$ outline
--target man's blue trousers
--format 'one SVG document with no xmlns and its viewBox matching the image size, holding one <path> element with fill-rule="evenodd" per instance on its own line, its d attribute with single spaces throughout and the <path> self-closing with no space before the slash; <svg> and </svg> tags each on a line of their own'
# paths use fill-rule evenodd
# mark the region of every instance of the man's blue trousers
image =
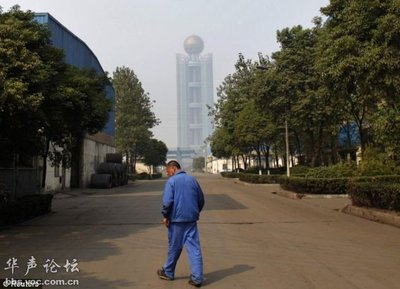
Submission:
<svg viewBox="0 0 400 289">
<path fill-rule="evenodd" d="M 196 222 L 192 222 L 188 223 L 170 223 L 168 230 L 168 238 L 169 244 L 167 260 L 163 268 L 167 276 L 173 280 L 174 277 L 176 265 L 182 251 L 183 247 L 185 247 L 188 255 L 190 268 L 191 268 L 191 277 L 194 282 L 199 283 L 203 282 L 203 263 L 198 230 Z"/>
</svg>

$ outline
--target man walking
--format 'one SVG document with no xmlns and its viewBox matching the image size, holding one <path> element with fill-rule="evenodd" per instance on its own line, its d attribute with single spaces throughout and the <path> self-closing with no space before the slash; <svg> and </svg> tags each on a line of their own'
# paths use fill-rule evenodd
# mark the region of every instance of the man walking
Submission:
<svg viewBox="0 0 400 289">
<path fill-rule="evenodd" d="M 164 217 L 163 222 L 168 229 L 168 241 L 169 243 L 167 259 L 163 267 L 157 273 L 160 278 L 166 280 L 173 280 L 175 272 L 176 265 L 184 245 L 188 255 L 191 271 L 191 277 L 188 283 L 199 288 L 203 281 L 203 263 L 198 230 L 197 223 L 201 211 L 204 205 L 204 196 L 200 186 L 195 178 L 186 174 L 181 168 L 177 161 L 169 161 L 166 168 L 167 173 L 170 177 L 165 186 L 163 194 L 163 204 L 162 213 Z"/>
</svg>

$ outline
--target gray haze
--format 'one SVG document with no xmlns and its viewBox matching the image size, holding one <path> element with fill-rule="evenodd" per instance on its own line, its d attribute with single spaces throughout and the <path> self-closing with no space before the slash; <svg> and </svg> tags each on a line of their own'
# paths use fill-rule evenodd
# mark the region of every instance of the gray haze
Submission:
<svg viewBox="0 0 400 289">
<path fill-rule="evenodd" d="M 24 10 L 31 10 L 35 12 L 48 12 L 87 44 L 96 55 L 105 70 L 111 75 L 117 66 L 127 66 L 135 71 L 142 83 L 144 88 L 156 102 L 153 110 L 162 123 L 153 130 L 155 137 L 163 141 L 170 147 L 177 147 L 176 98 L 176 53 L 184 53 L 183 42 L 187 36 L 194 34 L 199 35 L 205 42 L 203 53 L 213 53 L 214 69 L 214 87 L 219 86 L 225 77 L 234 70 L 234 65 L 240 52 L 247 58 L 256 60 L 258 51 L 268 55 L 279 49 L 276 39 L 276 31 L 288 27 L 299 25 L 306 27 L 312 27 L 312 18 L 320 15 L 319 9 L 329 4 L 329 0 L 153 0 L 12 0 L 0 0 L 0 4 L 5 12 L 16 3 Z"/>
</svg>

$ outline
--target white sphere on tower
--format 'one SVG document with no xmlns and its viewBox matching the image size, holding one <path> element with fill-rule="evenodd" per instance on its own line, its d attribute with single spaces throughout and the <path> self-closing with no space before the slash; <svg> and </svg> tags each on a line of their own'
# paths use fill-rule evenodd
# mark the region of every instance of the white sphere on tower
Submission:
<svg viewBox="0 0 400 289">
<path fill-rule="evenodd" d="M 184 48 L 187 54 L 200 54 L 203 50 L 204 46 L 204 42 L 203 41 L 199 36 L 195 35 L 190 35 L 192 36 L 187 37 L 184 42 Z"/>
</svg>

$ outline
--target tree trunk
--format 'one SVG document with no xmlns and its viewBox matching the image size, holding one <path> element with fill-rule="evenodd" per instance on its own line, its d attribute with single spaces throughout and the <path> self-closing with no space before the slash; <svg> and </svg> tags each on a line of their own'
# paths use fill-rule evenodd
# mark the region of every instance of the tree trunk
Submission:
<svg viewBox="0 0 400 289">
<path fill-rule="evenodd" d="M 295 166 L 295 162 L 294 157 L 293 147 L 290 146 L 289 148 L 290 152 L 290 161 L 292 165 L 292 167 Z"/>
<path fill-rule="evenodd" d="M 82 180 L 83 171 L 83 167 L 82 163 L 83 159 L 83 137 L 76 137 L 76 144 L 73 149 L 72 147 L 71 168 L 71 173 L 70 186 L 72 187 L 79 188 Z"/>
<path fill-rule="evenodd" d="M 275 164 L 278 169 L 279 166 L 279 157 L 276 143 L 274 146 L 274 148 Z"/>
<path fill-rule="evenodd" d="M 242 158 L 244 165 L 244 170 L 247 170 L 248 168 L 248 159 L 249 159 L 247 155 L 243 154 L 242 153 Z"/>
<path fill-rule="evenodd" d="M 318 141 L 315 142 L 313 146 L 314 151 L 311 164 L 311 167 L 315 167 L 321 165 L 321 161 L 322 157 L 321 158 L 322 152 L 323 136 L 322 132 L 322 128 L 321 126 L 319 132 L 318 137 Z"/>
<path fill-rule="evenodd" d="M 268 170 L 270 167 L 269 162 L 270 152 L 270 148 L 271 147 L 267 146 L 267 150 L 266 148 L 264 155 L 265 159 L 265 168 Z"/>
<path fill-rule="evenodd" d="M 301 156 L 302 156 L 301 142 L 299 136 L 296 131 L 293 131 L 294 135 L 295 142 L 295 146 L 297 150 L 298 155 Z M 302 164 L 300 160 L 300 165 L 303 165 L 303 162 Z"/>
<path fill-rule="evenodd" d="M 132 165 L 133 173 L 136 174 L 136 169 L 137 157 L 135 154 L 132 158 Z"/>
<path fill-rule="evenodd" d="M 18 176 L 18 162 L 19 156 L 14 150 L 13 155 L 13 171 L 12 184 L 10 200 L 14 200 L 17 198 L 17 194 Z"/>
<path fill-rule="evenodd" d="M 66 163 L 64 159 L 63 158 L 62 164 L 61 181 L 62 182 L 61 187 L 61 189 L 64 193 L 66 190 Z"/>
<path fill-rule="evenodd" d="M 239 155 L 237 155 L 236 157 L 235 155 L 236 161 L 236 169 L 239 170 L 240 170 L 241 166 L 240 168 L 240 162 Z"/>
<path fill-rule="evenodd" d="M 46 144 L 45 151 L 42 157 L 43 157 L 43 163 L 42 180 L 41 187 L 44 188 L 45 188 L 46 183 L 47 169 L 47 158 L 50 145 L 50 141 L 46 141 Z"/>
<path fill-rule="evenodd" d="M 256 151 L 257 155 L 258 162 L 258 166 L 261 170 L 262 166 L 261 153 L 260 148 L 259 147 Z"/>
</svg>

